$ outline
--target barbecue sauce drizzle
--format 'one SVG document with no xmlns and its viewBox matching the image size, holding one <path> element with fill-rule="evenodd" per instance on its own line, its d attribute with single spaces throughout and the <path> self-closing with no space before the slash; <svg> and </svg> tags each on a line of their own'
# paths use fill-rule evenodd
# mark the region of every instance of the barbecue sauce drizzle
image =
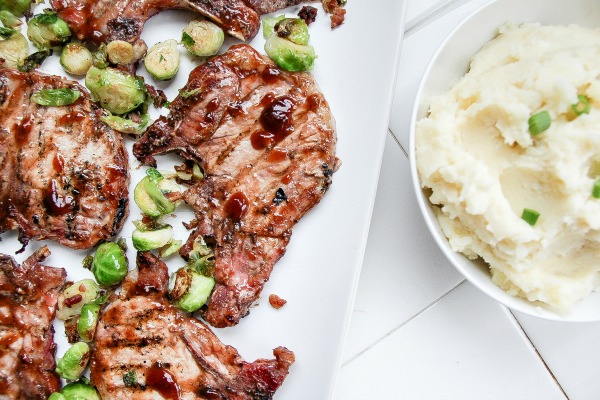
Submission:
<svg viewBox="0 0 600 400">
<path fill-rule="evenodd" d="M 248 200 L 246 196 L 241 192 L 236 192 L 228 198 L 225 204 L 225 211 L 230 218 L 236 222 L 240 221 L 247 211 L 248 207 Z"/>
<path fill-rule="evenodd" d="M 260 103 L 266 105 L 259 118 L 259 121 L 263 129 L 253 132 L 251 136 L 251 143 L 254 149 L 258 150 L 262 150 L 278 143 L 294 131 L 292 115 L 296 105 L 293 99 L 289 96 L 282 96 L 277 98 L 273 98 L 273 94 L 269 93 L 263 99 Z"/>
<path fill-rule="evenodd" d="M 175 379 L 172 373 L 159 364 L 151 367 L 146 371 L 146 386 L 156 391 L 164 398 L 168 400 L 180 400 L 180 388 Z"/>
<path fill-rule="evenodd" d="M 59 188 L 58 182 L 54 179 L 52 179 L 50 187 L 46 195 L 43 200 L 44 205 L 50 214 L 55 215 L 63 215 L 73 210 L 74 206 L 74 198 L 68 195 L 64 196 L 58 192 Z"/>
</svg>

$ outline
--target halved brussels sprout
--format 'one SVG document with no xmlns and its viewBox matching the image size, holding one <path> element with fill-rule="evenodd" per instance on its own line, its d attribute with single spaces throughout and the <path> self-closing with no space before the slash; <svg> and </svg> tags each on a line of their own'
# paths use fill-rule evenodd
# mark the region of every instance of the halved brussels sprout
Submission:
<svg viewBox="0 0 600 400">
<path fill-rule="evenodd" d="M 177 46 L 177 42 L 173 38 L 162 42 L 157 43 L 150 48 L 144 60 L 145 69 L 156 79 L 161 80 L 167 80 L 172 78 L 178 71 L 180 63 L 180 55 Z"/>
<path fill-rule="evenodd" d="M 90 385 L 88 381 L 82 378 L 78 381 L 67 384 L 61 391 L 66 400 L 102 400 L 98 393 L 94 387 Z"/>
<path fill-rule="evenodd" d="M 193 55 L 201 57 L 206 57 L 211 56 L 217 53 L 221 47 L 224 41 L 224 32 L 218 25 L 206 20 L 194 20 L 189 23 L 183 31 L 181 41 L 185 48 Z"/>
<path fill-rule="evenodd" d="M 92 272 L 100 285 L 107 286 L 112 286 L 121 282 L 127 274 L 128 270 L 128 261 L 122 248 L 117 243 L 111 242 L 106 242 L 101 244 L 95 252 L 92 267 Z"/>
<path fill-rule="evenodd" d="M 144 177 L 136 186 L 134 190 L 134 200 L 143 213 L 154 218 L 173 212 L 175 210 L 176 204 L 168 199 L 165 195 L 166 193 L 175 192 L 180 190 L 179 186 L 173 181 L 169 179 L 165 179 L 156 169 L 151 168 L 146 171 L 149 176 Z"/>
<path fill-rule="evenodd" d="M 28 39 L 40 50 L 48 49 L 52 47 L 64 44 L 69 40 L 71 33 L 69 28 L 65 21 L 59 18 L 55 12 L 46 11 L 42 14 L 35 15 L 28 23 L 27 32 Z"/>
<path fill-rule="evenodd" d="M 120 132 L 128 134 L 136 135 L 140 135 L 145 132 L 150 122 L 149 115 L 147 114 L 141 114 L 139 122 L 135 122 L 128 118 L 124 118 L 119 116 L 109 115 L 100 117 L 101 121 L 102 121 L 113 129 Z"/>
<path fill-rule="evenodd" d="M 262 19 L 263 35 L 264 38 L 267 39 L 274 33 L 274 28 L 277 23 L 282 20 L 285 19 L 285 15 L 280 15 L 276 17 L 265 17 Z"/>
<path fill-rule="evenodd" d="M 313 66 L 316 55 L 314 49 L 311 45 L 301 45 L 294 43 L 289 40 L 282 38 L 275 34 L 272 34 L 267 40 L 265 44 L 265 50 L 271 59 L 281 68 L 288 71 L 303 71 L 310 70 Z"/>
<path fill-rule="evenodd" d="M 97 298 L 100 291 L 99 286 L 91 279 L 85 279 L 73 283 L 65 288 L 59 295 L 58 300 L 58 304 L 57 319 L 66 320 L 74 316 L 79 315 L 84 304 L 91 302 Z"/>
<path fill-rule="evenodd" d="M 24 36 L 19 32 L 9 28 L 2 28 L 0 30 L 0 67 L 16 68 L 24 63 L 28 55 L 28 43 Z"/>
<path fill-rule="evenodd" d="M 310 36 L 309 35 L 308 27 L 305 21 L 299 18 L 286 18 L 277 22 L 274 27 L 274 30 L 277 35 L 299 45 L 307 45 L 309 41 Z"/>
<path fill-rule="evenodd" d="M 89 303 L 82 306 L 81 314 L 78 320 L 77 325 L 77 331 L 80 338 L 85 342 L 91 342 L 93 339 L 98 320 L 100 309 L 100 305 L 95 303 Z"/>
<path fill-rule="evenodd" d="M 63 357 L 57 360 L 57 364 L 56 371 L 62 378 L 70 380 L 75 380 L 79 378 L 85 369 L 89 360 L 90 354 L 90 349 L 87 343 L 83 342 L 78 342 L 69 348 L 65 353 Z"/>
<path fill-rule="evenodd" d="M 67 72 L 74 75 L 85 75 L 92 65 L 93 59 L 91 52 L 81 43 L 68 43 L 63 49 L 60 58 L 60 63 L 65 70 Z"/>
<path fill-rule="evenodd" d="M 178 252 L 181 247 L 183 243 L 181 240 L 177 240 L 173 239 L 171 241 L 164 246 L 159 249 L 159 256 L 162 258 L 166 258 Z"/>
<path fill-rule="evenodd" d="M 9 12 L 16 16 L 21 16 L 24 12 L 29 10 L 32 0 L 2 0 L 0 3 L 0 10 L 10 11 Z"/>
<path fill-rule="evenodd" d="M 48 398 L 48 400 L 66 400 L 66 398 L 63 394 L 59 392 L 54 392 L 56 393 L 52 393 Z"/>
<path fill-rule="evenodd" d="M 169 296 L 174 305 L 183 310 L 189 312 L 194 312 L 204 305 L 207 301 L 215 284 L 214 278 L 205 276 L 187 267 L 183 267 L 172 275 L 169 284 Z"/>
<path fill-rule="evenodd" d="M 135 51 L 133 45 L 125 41 L 119 40 L 109 42 L 106 46 L 106 51 L 109 61 L 114 64 L 118 64 L 127 65 L 135 62 Z"/>
<path fill-rule="evenodd" d="M 21 25 L 22 24 L 21 20 L 14 15 L 10 11 L 6 10 L 1 10 L 0 13 L 0 22 L 6 27 L 10 28 L 14 28 Z"/>
<path fill-rule="evenodd" d="M 140 79 L 129 73 L 112 68 L 100 69 L 93 65 L 87 72 L 85 80 L 85 84 L 91 92 L 96 100 L 106 109 L 112 113 L 120 115 L 130 112 L 142 104 L 146 101 L 147 93 L 145 85 Z"/>
<path fill-rule="evenodd" d="M 43 89 L 36 92 L 31 95 L 30 100 L 35 103 L 39 105 L 46 106 L 62 106 L 69 105 L 75 102 L 82 94 L 78 91 L 67 88 L 58 88 L 56 89 Z"/>
<path fill-rule="evenodd" d="M 139 224 L 132 234 L 132 238 L 133 246 L 139 251 L 144 251 L 156 249 L 163 247 L 171 241 L 173 237 L 173 228 L 169 225 L 164 225 L 157 229 L 153 230 L 148 230 Z"/>
<path fill-rule="evenodd" d="M 42 50 L 33 53 L 26 57 L 22 65 L 19 66 L 18 69 L 23 72 L 28 72 L 39 67 L 49 56 L 53 54 L 53 49 L 48 49 L 46 50 Z"/>
</svg>

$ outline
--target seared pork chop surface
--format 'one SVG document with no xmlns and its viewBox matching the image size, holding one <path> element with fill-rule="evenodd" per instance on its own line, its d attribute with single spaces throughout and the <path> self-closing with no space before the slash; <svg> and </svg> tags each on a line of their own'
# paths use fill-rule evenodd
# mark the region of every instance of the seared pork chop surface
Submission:
<svg viewBox="0 0 600 400">
<path fill-rule="evenodd" d="M 175 308 L 166 299 L 168 277 L 167 266 L 149 251 L 137 255 L 137 271 L 132 271 L 123 283 L 123 292 L 102 311 L 95 335 L 94 348 L 91 358 L 91 381 L 98 389 L 103 399 L 240 399 L 270 399 L 288 374 L 288 369 L 294 361 L 294 353 L 280 346 L 274 350 L 275 360 L 260 359 L 252 363 L 245 362 L 233 347 L 225 345 L 199 320 Z"/>
<path fill-rule="evenodd" d="M 47 399 L 50 394 L 60 390 L 60 378 L 55 372 L 55 356 L 56 345 L 53 339 L 54 331 L 52 325 L 56 310 L 58 295 L 65 282 L 66 274 L 64 269 L 45 266 L 40 264 L 50 253 L 47 247 L 43 247 L 27 258 L 20 267 L 12 257 L 0 253 L 0 399 Z"/>
<path fill-rule="evenodd" d="M 24 73 L 8 69 L 0 69 L 0 232 L 18 228 L 21 240 L 25 245 L 27 238 L 38 239 L 50 239 L 74 249 L 87 249 L 105 239 L 115 235 L 121 228 L 128 213 L 128 160 L 121 136 L 100 121 L 97 114 L 100 110 L 90 99 L 85 89 L 76 83 L 59 77 L 33 73 Z M 31 95 L 40 89 L 69 88 L 80 92 L 81 96 L 73 104 L 66 106 L 40 106 L 30 100 Z"/>
<path fill-rule="evenodd" d="M 195 229 L 180 253 L 187 258 L 195 240 L 200 235 L 207 243 L 214 244 L 216 285 L 207 305 L 201 311 L 205 320 L 215 327 L 222 327 L 237 324 L 258 297 L 275 264 L 284 253 L 294 224 L 321 199 L 331 183 L 331 177 L 338 164 L 335 154 L 335 124 L 328 105 L 310 74 L 285 72 L 247 45 L 237 45 L 193 70 L 187 84 L 170 106 L 170 114 L 157 120 L 134 146 L 134 156 L 148 164 L 154 164 L 153 155 L 174 151 L 187 159 L 193 160 L 203 167 L 206 178 L 186 191 L 184 200 L 195 209 L 195 220 L 188 225 Z"/>
<path fill-rule="evenodd" d="M 61 18 L 66 21 L 80 40 L 104 43 L 114 40 L 123 40 L 133 43 L 137 41 L 141 33 L 144 23 L 151 17 L 165 10 L 172 9 L 184 9 L 197 12 L 215 22 L 231 35 L 242 40 L 252 39 L 258 32 L 260 25 L 260 19 L 259 14 L 272 12 L 276 10 L 300 3 L 301 0 L 196 0 L 50 0 L 51 5 Z"/>
</svg>

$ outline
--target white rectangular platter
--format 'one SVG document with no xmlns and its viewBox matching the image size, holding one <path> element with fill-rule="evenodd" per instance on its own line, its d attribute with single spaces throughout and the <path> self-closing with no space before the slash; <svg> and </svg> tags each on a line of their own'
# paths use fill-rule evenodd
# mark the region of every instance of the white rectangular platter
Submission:
<svg viewBox="0 0 600 400">
<path fill-rule="evenodd" d="M 329 104 L 337 122 L 337 155 L 342 161 L 341 168 L 333 175 L 333 184 L 320 203 L 294 227 L 292 238 L 285 255 L 276 265 L 258 303 L 238 326 L 214 330 L 224 343 L 235 346 L 245 360 L 252 361 L 258 358 L 272 358 L 272 349 L 282 344 L 296 353 L 296 361 L 283 385 L 275 395 L 276 399 L 324 399 L 330 397 L 340 361 L 341 353 L 365 247 L 386 135 L 398 55 L 403 32 L 405 0 L 348 0 L 346 22 L 334 31 L 329 28 L 330 21 L 319 3 L 308 4 L 318 8 L 317 20 L 310 26 L 311 42 L 318 55 L 313 73 Z M 45 264 L 67 269 L 69 281 L 92 277 L 80 264 L 84 256 L 94 252 L 74 251 L 50 242 L 31 241 L 25 252 L 15 257 L 19 262 L 46 243 L 53 252 Z M 171 38 L 180 40 L 182 28 L 195 16 L 190 12 L 168 11 L 155 16 L 146 23 L 142 36 L 149 46 Z M 188 56 L 181 46 L 182 64 L 177 76 L 167 83 L 157 82 L 148 76 L 142 65 L 138 70 L 148 83 L 164 91 L 171 101 L 185 84 L 189 73 L 201 61 Z M 141 217 L 131 195 L 130 214 L 119 236 L 127 239 L 130 268 L 134 268 L 135 252 L 131 244 L 132 221 Z M 189 234 L 180 222 L 192 220 L 192 210 L 183 207 L 177 211 L 177 218 L 167 219 L 175 229 L 176 238 L 185 240 Z M 125 140 L 130 154 L 131 194 L 135 185 L 144 175 L 145 170 L 131 155 L 132 139 Z M 13 255 L 20 247 L 14 232 L 2 234 L 0 252 Z M 55 55 L 45 61 L 40 71 L 65 76 Z M 57 356 L 61 356 L 68 347 L 61 322 L 56 322 Z M 273 292 L 289 302 L 277 311 L 269 305 L 267 298 Z M 175 156 L 158 157 L 158 169 L 167 169 L 181 161 Z M 171 272 L 183 265 L 183 260 L 173 257 L 166 260 Z M 262 32 L 249 43 L 264 54 Z M 296 16 L 300 7 L 283 10 L 288 16 Z M 237 41 L 227 40 L 222 51 Z M 34 12 L 39 13 L 46 6 L 38 5 Z"/>
</svg>

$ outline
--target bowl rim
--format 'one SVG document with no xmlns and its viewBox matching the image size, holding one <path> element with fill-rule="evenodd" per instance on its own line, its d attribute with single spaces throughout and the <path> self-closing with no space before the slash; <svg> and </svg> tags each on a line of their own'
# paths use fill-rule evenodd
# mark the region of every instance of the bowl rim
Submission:
<svg viewBox="0 0 600 400">
<path fill-rule="evenodd" d="M 486 295 L 510 309 L 532 316 L 548 320 L 560 322 L 595 322 L 600 321 L 600 313 L 596 316 L 590 315 L 571 315 L 568 310 L 564 313 L 549 309 L 523 298 L 511 295 L 493 283 L 490 276 L 489 281 L 485 281 L 475 276 L 474 268 L 466 267 L 458 260 L 461 258 L 473 263 L 462 254 L 453 250 L 450 246 L 448 240 L 441 230 L 436 218 L 432 214 L 431 204 L 421 188 L 416 159 L 416 146 L 415 141 L 417 120 L 422 104 L 426 104 L 423 100 L 425 88 L 438 60 L 456 34 L 487 9 L 504 0 L 490 0 L 474 10 L 455 26 L 436 49 L 420 79 L 419 85 L 415 95 L 410 120 L 408 150 L 411 180 L 413 188 L 421 214 L 433 239 L 448 261 L 472 284 Z M 587 297 L 595 294 L 591 293 Z"/>
</svg>

